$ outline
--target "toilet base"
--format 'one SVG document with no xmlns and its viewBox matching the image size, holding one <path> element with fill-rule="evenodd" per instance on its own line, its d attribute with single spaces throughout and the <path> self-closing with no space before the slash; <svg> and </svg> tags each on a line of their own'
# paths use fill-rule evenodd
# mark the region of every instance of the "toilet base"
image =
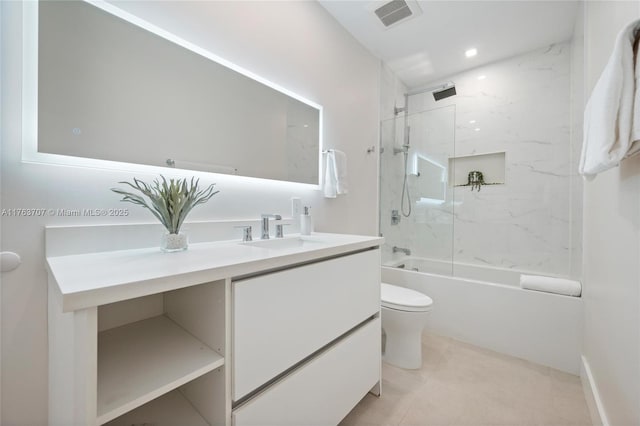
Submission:
<svg viewBox="0 0 640 426">
<path fill-rule="evenodd" d="M 422 365 L 422 354 L 421 333 L 405 334 L 401 336 L 391 336 L 387 333 L 386 340 L 385 350 L 382 356 L 382 360 L 394 366 L 406 369 L 420 369 Z"/>
<path fill-rule="evenodd" d="M 383 361 L 395 366 L 406 369 L 420 369 L 422 365 L 422 331 L 426 322 L 428 312 L 406 312 L 382 307 L 382 327 L 385 333 L 385 349 L 382 357 Z"/>
</svg>

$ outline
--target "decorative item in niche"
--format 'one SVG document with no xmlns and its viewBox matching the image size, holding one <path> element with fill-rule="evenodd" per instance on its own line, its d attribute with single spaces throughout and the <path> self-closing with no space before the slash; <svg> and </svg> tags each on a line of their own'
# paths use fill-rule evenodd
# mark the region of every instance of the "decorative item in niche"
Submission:
<svg viewBox="0 0 640 426">
<path fill-rule="evenodd" d="M 473 192 L 474 187 L 477 188 L 478 192 L 481 190 L 481 185 L 486 184 L 484 180 L 484 178 L 482 172 L 478 171 L 471 171 L 468 175 L 468 181 L 467 185 L 471 185 L 471 189 Z"/>
<path fill-rule="evenodd" d="M 114 188 L 110 190 L 124 196 L 121 201 L 128 202 L 147 208 L 162 224 L 167 232 L 161 237 L 161 249 L 166 252 L 181 251 L 188 249 L 188 238 L 186 234 L 180 232 L 181 227 L 189 212 L 196 206 L 206 202 L 220 191 L 214 191 L 215 183 L 203 190 L 198 189 L 199 179 L 194 181 L 193 176 L 188 184 L 187 178 L 181 179 L 167 179 L 161 175 L 161 182 L 156 178 L 152 184 L 148 184 L 137 178 L 133 179 L 134 183 L 126 182 L 118 182 L 128 185 L 148 198 L 148 200 L 141 196 L 118 188 Z"/>
<path fill-rule="evenodd" d="M 478 171 L 472 171 L 468 173 L 468 180 L 466 184 L 460 185 L 454 185 L 457 186 L 471 186 L 471 192 L 474 188 L 480 191 L 482 185 L 497 185 L 503 183 L 497 182 L 488 183 L 484 181 L 484 177 L 482 172 Z"/>
<path fill-rule="evenodd" d="M 472 191 L 476 188 L 479 192 L 482 186 L 487 185 L 499 185 L 505 183 L 505 178 L 506 152 L 493 152 L 495 153 L 477 154 L 455 157 L 449 159 L 449 168 L 454 186 L 470 186 Z"/>
</svg>

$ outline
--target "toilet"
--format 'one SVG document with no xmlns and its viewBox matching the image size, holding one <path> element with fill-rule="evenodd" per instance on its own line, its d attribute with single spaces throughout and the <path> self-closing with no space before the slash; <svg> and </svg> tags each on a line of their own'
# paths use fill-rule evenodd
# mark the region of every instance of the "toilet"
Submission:
<svg viewBox="0 0 640 426">
<path fill-rule="evenodd" d="M 381 288 L 382 329 L 386 335 L 386 342 L 383 354 L 383 360 L 388 363 L 406 369 L 419 369 L 422 364 L 422 352 L 421 335 L 433 303 L 431 298 L 417 291 L 393 285 L 382 283 Z"/>
</svg>

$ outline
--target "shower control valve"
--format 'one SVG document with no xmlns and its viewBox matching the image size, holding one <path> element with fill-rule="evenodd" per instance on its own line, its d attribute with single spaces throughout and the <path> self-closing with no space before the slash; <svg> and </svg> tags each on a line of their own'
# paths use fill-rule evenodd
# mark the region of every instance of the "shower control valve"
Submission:
<svg viewBox="0 0 640 426">
<path fill-rule="evenodd" d="M 401 219 L 401 217 L 398 210 L 392 210 L 391 213 L 391 225 L 397 225 L 400 223 Z"/>
</svg>

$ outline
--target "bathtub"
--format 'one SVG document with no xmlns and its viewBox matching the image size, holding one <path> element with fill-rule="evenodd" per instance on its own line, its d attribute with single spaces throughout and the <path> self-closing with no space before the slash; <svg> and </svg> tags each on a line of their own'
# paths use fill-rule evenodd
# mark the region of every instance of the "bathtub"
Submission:
<svg viewBox="0 0 640 426">
<path fill-rule="evenodd" d="M 432 298 L 434 302 L 426 327 L 427 331 L 452 338 L 574 374 L 579 374 L 583 323 L 583 307 L 581 298 L 524 290 L 519 287 L 520 272 L 515 270 L 465 264 L 458 264 L 414 257 L 408 257 L 385 263 L 382 268 L 382 281 L 388 283 L 418 290 Z"/>
</svg>

